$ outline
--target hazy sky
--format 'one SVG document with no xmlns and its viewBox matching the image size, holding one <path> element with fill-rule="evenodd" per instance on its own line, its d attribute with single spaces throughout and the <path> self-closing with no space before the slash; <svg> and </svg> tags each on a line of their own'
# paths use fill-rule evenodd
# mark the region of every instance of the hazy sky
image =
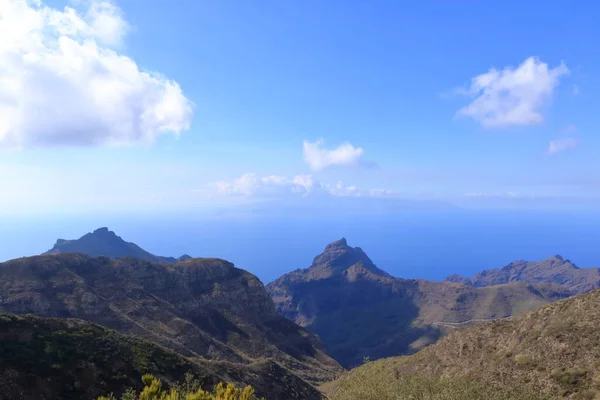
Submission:
<svg viewBox="0 0 600 400">
<path fill-rule="evenodd" d="M 0 205 L 3 214 L 128 210 L 179 211 L 218 204 L 240 204 L 260 200 L 313 199 L 354 196 L 435 199 L 468 206 L 517 207 L 545 202 L 563 208 L 600 205 L 600 183 L 597 105 L 600 88 L 599 7 L 591 1 L 514 1 L 496 2 L 469 0 L 410 1 L 360 0 L 193 0 L 50 1 L 0 0 Z"/>
</svg>

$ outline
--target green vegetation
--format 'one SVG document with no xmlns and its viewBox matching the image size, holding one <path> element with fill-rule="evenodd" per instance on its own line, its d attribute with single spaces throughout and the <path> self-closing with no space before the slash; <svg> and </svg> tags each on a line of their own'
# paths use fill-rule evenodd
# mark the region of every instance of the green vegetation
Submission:
<svg viewBox="0 0 600 400">
<path fill-rule="evenodd" d="M 224 363 L 227 369 L 247 369 L 248 365 L 263 364 L 259 368 L 270 368 L 267 363 L 276 363 L 282 367 L 268 378 L 276 383 L 243 381 L 235 376 L 235 381 L 250 384 L 259 392 L 265 387 L 280 387 L 289 392 L 294 390 L 305 395 L 312 390 L 312 399 L 319 393 L 309 384 L 328 381 L 336 378 L 344 369 L 326 354 L 318 338 L 292 322 L 278 315 L 272 300 L 257 277 L 224 260 L 207 258 L 190 259 L 171 264 L 158 264 L 132 258 L 110 259 L 106 257 L 91 257 L 74 252 L 54 255 L 27 257 L 0 263 L 0 308 L 3 312 L 88 320 L 118 331 L 146 339 L 172 350 L 189 359 Z M 287 381 L 278 381 L 285 377 L 291 379 L 298 387 L 292 388 Z M 154 371 L 141 369 L 141 373 Z M 136 381 L 139 374 L 133 374 Z"/>
<path fill-rule="evenodd" d="M 515 362 L 520 365 L 525 366 L 532 364 L 532 361 L 530 356 L 526 354 L 520 354 L 516 356 L 515 357 Z"/>
<path fill-rule="evenodd" d="M 136 400 L 136 395 L 129 388 L 139 392 L 144 389 L 139 377 L 146 373 L 152 374 L 170 387 L 183 392 L 200 389 L 209 390 L 223 380 L 240 386 L 251 385 L 260 396 L 275 399 L 320 400 L 321 396 L 316 389 L 281 366 L 269 360 L 243 365 L 231 363 L 188 358 L 148 341 L 129 335 L 125 335 L 93 323 L 74 319 L 41 318 L 28 315 L 20 316 L 0 313 L 0 399 L 21 400 L 89 400 L 111 393 L 124 400 Z M 188 371 L 196 377 L 177 384 Z"/>
<path fill-rule="evenodd" d="M 23 389 L 30 396 L 40 393 L 53 393 L 53 398 L 68 399 L 81 399 L 100 394 L 103 390 L 120 391 L 127 387 L 139 385 L 134 379 L 149 370 L 168 379 L 175 380 L 186 372 L 191 370 L 200 375 L 200 368 L 185 358 L 152 343 L 130 336 L 123 335 L 102 326 L 77 320 L 44 319 L 35 317 L 0 314 L 0 387 L 14 394 L 12 398 L 18 399 Z"/>
<path fill-rule="evenodd" d="M 233 384 L 226 385 L 221 382 L 215 386 L 211 392 L 202 389 L 200 382 L 194 379 L 191 374 L 186 374 L 186 380 L 184 384 L 173 384 L 169 389 L 163 389 L 162 382 L 151 374 L 146 374 L 141 377 L 145 387 L 137 395 L 133 389 L 128 390 L 121 396 L 121 400 L 227 400 L 255 400 L 254 389 L 248 386 L 242 389 Z M 99 396 L 97 400 L 116 400 L 115 395 Z"/>
<path fill-rule="evenodd" d="M 272 360 L 298 376 L 297 383 L 306 386 L 308 382 L 322 382 L 334 379 L 342 372 L 342 366 L 326 355 L 318 338 L 292 322 L 277 314 L 274 303 L 257 277 L 224 260 L 196 258 L 169 264 L 149 262 L 132 258 L 110 259 L 106 257 L 92 257 L 75 253 L 60 254 L 22 258 L 0 263 L 0 310 L 16 314 L 31 314 L 44 317 L 53 316 L 78 318 L 94 322 L 115 330 L 147 339 L 187 357 L 234 363 L 241 366 L 264 360 Z"/>
</svg>

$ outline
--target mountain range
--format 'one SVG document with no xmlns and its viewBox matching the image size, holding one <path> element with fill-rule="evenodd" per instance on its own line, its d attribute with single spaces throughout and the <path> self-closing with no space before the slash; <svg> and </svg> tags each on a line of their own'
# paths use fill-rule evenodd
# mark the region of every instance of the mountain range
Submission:
<svg viewBox="0 0 600 400">
<path fill-rule="evenodd" d="M 370 388 L 381 397 L 354 396 L 367 386 L 375 364 L 381 366 L 382 377 L 394 370 L 394 376 L 453 376 L 460 373 L 457 364 L 471 375 L 478 371 L 476 362 L 461 360 L 469 353 L 483 366 L 481 380 L 494 387 L 510 365 L 517 364 L 510 377 L 538 382 L 530 387 L 554 393 L 560 390 L 579 394 L 593 386 L 584 374 L 571 377 L 578 366 L 574 358 L 551 372 L 554 378 L 522 373 L 524 356 L 537 357 L 545 350 L 534 345 L 516 346 L 535 332 L 535 323 L 545 328 L 537 337 L 563 336 L 570 328 L 562 323 L 562 304 L 578 304 L 559 300 L 598 288 L 598 268 L 581 268 L 557 255 L 539 262 L 516 261 L 501 269 L 484 271 L 469 279 L 454 274 L 442 282 L 397 278 L 378 268 L 361 248 L 349 246 L 345 238 L 329 243 L 308 268 L 291 271 L 265 286 L 256 276 L 222 259 L 156 256 L 103 227 L 74 240 L 58 240 L 53 248 L 42 255 L 0 262 L 0 346 L 5 357 L 0 362 L 0 384 L 9 389 L 0 393 L 0 398 L 23 399 L 81 398 L 92 399 L 107 388 L 120 394 L 126 386 L 139 386 L 139 374 L 150 372 L 169 382 L 177 381 L 185 369 L 202 378 L 208 387 L 220 380 L 254 386 L 259 394 L 271 399 L 321 399 L 315 387 L 335 379 L 347 369 L 371 360 L 384 359 L 353 370 L 331 384 L 334 398 L 388 398 L 386 393 Z M 547 326 L 537 320 L 543 315 L 529 312 L 556 301 Z M 478 348 L 482 342 L 486 351 L 500 351 L 510 363 L 484 364 L 495 357 Z M 578 387 L 547 383 L 565 376 L 577 382 Z M 516 391 L 494 398 L 495 391 L 481 396 L 492 399 L 514 399 Z M 576 328 L 583 340 L 596 340 L 587 330 Z M 405 388 L 411 386 L 404 378 L 395 380 Z M 455 347 L 468 349 L 458 351 L 459 360 L 453 360 Z M 581 307 L 592 307 L 594 301 L 586 300 Z M 515 350 L 526 355 L 512 360 Z M 552 351 L 558 352 L 559 344 L 552 342 Z M 570 335 L 569 346 L 579 346 Z M 354 394 L 340 389 L 351 387 Z M 417 354 L 398 359 L 393 356 Z M 94 360 L 90 365 L 81 360 Z"/>
<path fill-rule="evenodd" d="M 362 249 L 350 247 L 344 238 L 327 245 L 323 253 L 315 257 L 309 268 L 291 272 L 268 284 L 267 289 L 274 301 L 280 314 L 320 336 L 328 353 L 345 367 L 352 367 L 361 363 L 366 358 L 374 359 L 412 353 L 436 341 L 445 332 L 458 323 L 487 320 L 518 315 L 548 303 L 570 296 L 572 291 L 552 283 L 539 283 L 533 284 L 516 282 L 480 288 L 456 283 L 396 278 L 376 267 Z"/>
<path fill-rule="evenodd" d="M 558 254 L 545 260 L 538 262 L 531 262 L 520 260 L 512 263 L 500 269 L 495 269 L 485 270 L 470 278 L 466 278 L 456 274 L 449 276 L 446 280 L 450 282 L 454 282 L 475 287 L 483 287 L 509 283 L 509 282 L 544 283 L 552 282 L 563 286 L 569 289 L 575 294 L 585 293 L 600 287 L 600 268 L 580 268 L 570 261 L 565 259 Z"/>
<path fill-rule="evenodd" d="M 132 334 L 152 341 L 192 359 L 199 358 L 248 365 L 258 360 L 271 359 L 303 380 L 316 383 L 332 379 L 342 371 L 341 366 L 325 353 L 318 338 L 310 332 L 277 314 L 274 304 L 260 281 L 253 275 L 220 259 L 190 259 L 173 263 L 154 263 L 129 257 L 114 259 L 102 256 L 94 257 L 78 253 L 66 253 L 21 258 L 0 264 L 0 311 L 15 314 L 32 314 L 43 317 L 76 318 L 97 323 L 124 333 Z"/>
</svg>

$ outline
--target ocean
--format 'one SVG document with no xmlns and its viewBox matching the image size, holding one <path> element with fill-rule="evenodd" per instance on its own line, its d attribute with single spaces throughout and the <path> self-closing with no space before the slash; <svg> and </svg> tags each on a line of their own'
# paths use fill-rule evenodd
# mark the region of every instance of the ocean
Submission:
<svg viewBox="0 0 600 400">
<path fill-rule="evenodd" d="M 310 266 L 312 260 L 329 242 L 345 237 L 350 245 L 361 247 L 379 267 L 397 277 L 441 280 L 453 273 L 469 276 L 483 269 L 498 268 L 518 259 L 539 260 L 558 254 L 582 267 L 600 266 L 600 214 L 589 213 L 493 211 L 461 211 L 446 212 L 415 212 L 392 215 L 344 215 L 283 216 L 269 217 L 264 215 L 244 216 L 227 215 L 215 216 L 110 216 L 19 218 L 5 218 L 0 221 L 0 260 L 38 254 L 51 248 L 57 238 L 73 239 L 104 225 L 122 237 L 157 255 L 176 257 L 185 253 L 198 257 L 217 257 L 226 259 L 255 274 L 266 283 L 289 271 Z"/>
</svg>

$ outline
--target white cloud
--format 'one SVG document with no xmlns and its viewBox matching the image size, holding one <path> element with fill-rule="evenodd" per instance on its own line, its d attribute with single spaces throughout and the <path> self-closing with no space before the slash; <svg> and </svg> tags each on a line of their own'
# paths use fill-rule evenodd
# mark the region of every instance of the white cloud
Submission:
<svg viewBox="0 0 600 400">
<path fill-rule="evenodd" d="M 493 68 L 485 73 L 472 78 L 471 85 L 466 89 L 460 89 L 461 93 L 475 98 L 471 103 L 457 112 L 457 116 L 470 117 L 485 127 L 499 127 L 538 124 L 544 121 L 540 109 L 550 98 L 561 77 L 569 73 L 569 69 L 562 63 L 557 67 L 550 69 L 547 64 L 534 57 L 529 57 L 517 68 L 507 67 L 500 71 Z"/>
<path fill-rule="evenodd" d="M 550 141 L 547 152 L 548 155 L 552 155 L 571 149 L 578 147 L 579 143 L 578 139 L 572 138 L 564 138 L 562 139 L 558 139 Z"/>
<path fill-rule="evenodd" d="M 256 198 L 284 198 L 288 196 L 302 197 L 303 196 L 317 196 L 321 195 L 341 197 L 379 197 L 394 196 L 393 192 L 387 190 L 375 189 L 360 189 L 355 186 L 347 185 L 342 182 L 338 182 L 334 185 L 326 184 L 317 181 L 310 175 L 298 175 L 292 178 L 280 176 L 271 176 L 261 177 L 253 173 L 248 173 L 232 181 L 220 181 L 208 184 L 208 189 L 216 194 L 230 196 L 240 196 Z"/>
<path fill-rule="evenodd" d="M 189 128 L 192 116 L 192 108 L 178 84 L 157 74 L 141 71 L 135 61 L 128 57 L 117 53 L 115 49 L 130 29 L 119 8 L 106 1 L 93 0 L 87 3 L 89 8 L 82 12 L 69 7 L 59 10 L 44 6 L 41 1 L 13 0 L 0 0 L 0 145 L 17 148 L 53 145 L 116 145 L 152 141 L 159 135 L 170 132 L 176 135 Z"/>
<path fill-rule="evenodd" d="M 254 196 L 267 197 L 280 196 L 286 194 L 297 194 L 304 195 L 312 191 L 315 187 L 315 183 L 311 176 L 305 175 L 299 175 L 291 179 L 280 176 L 272 176 L 260 177 L 256 174 L 252 173 L 248 173 L 232 181 L 219 181 L 208 185 L 215 188 L 219 194 L 239 196 Z"/>
<path fill-rule="evenodd" d="M 324 141 L 320 139 L 315 142 L 303 141 L 303 154 L 304 160 L 311 170 L 316 171 L 320 171 L 330 167 L 338 166 L 351 167 L 372 165 L 373 164 L 362 160 L 364 149 L 360 147 L 355 147 L 349 143 L 344 143 L 333 149 L 329 150 L 323 148 Z"/>
</svg>

